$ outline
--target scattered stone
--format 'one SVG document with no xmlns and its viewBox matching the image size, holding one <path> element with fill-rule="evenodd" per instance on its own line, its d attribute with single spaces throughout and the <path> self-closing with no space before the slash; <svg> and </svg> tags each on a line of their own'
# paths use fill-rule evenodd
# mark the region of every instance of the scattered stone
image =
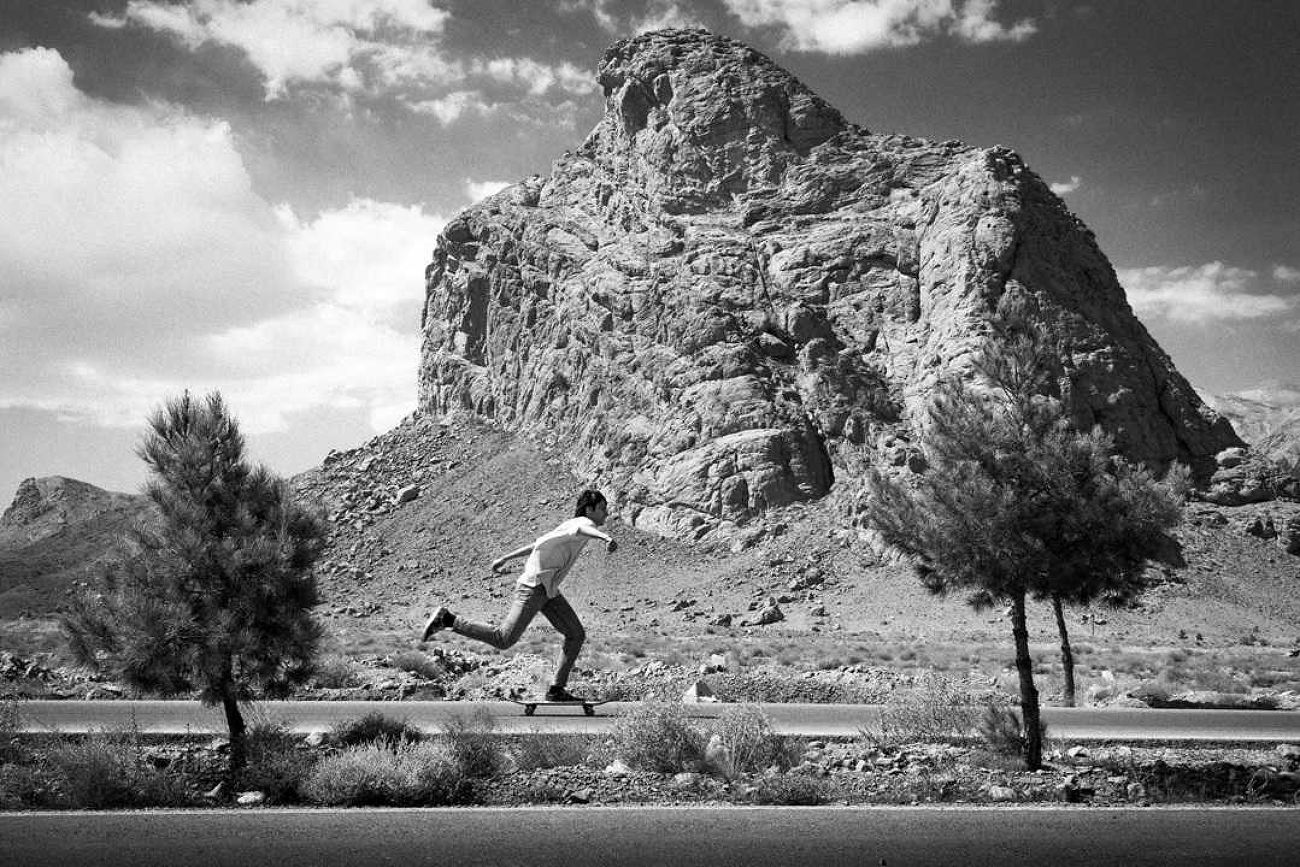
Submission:
<svg viewBox="0 0 1300 867">
<path fill-rule="evenodd" d="M 784 620 L 784 614 L 775 598 L 769 597 L 767 602 L 757 613 L 756 617 L 741 621 L 741 626 L 754 626 L 769 625 Z"/>
<path fill-rule="evenodd" d="M 714 768 L 728 770 L 732 764 L 731 751 L 727 748 L 719 734 L 715 733 L 710 738 L 705 749 L 705 760 Z"/>
<path fill-rule="evenodd" d="M 397 494 L 395 500 L 398 505 L 404 504 L 413 501 L 419 497 L 421 492 L 421 487 L 417 484 L 413 484 L 400 489 Z"/>
<path fill-rule="evenodd" d="M 247 791 L 239 794 L 236 799 L 236 803 L 240 806 L 258 806 L 263 804 L 266 799 L 265 793 L 260 791 Z"/>
<path fill-rule="evenodd" d="M 725 656 L 721 654 L 712 654 L 706 662 L 700 666 L 699 672 L 702 674 L 708 674 L 726 671 L 728 667 L 727 660 Z"/>
<path fill-rule="evenodd" d="M 613 776 L 626 776 L 632 772 L 630 767 L 620 759 L 616 759 L 604 769 L 606 774 Z"/>
<path fill-rule="evenodd" d="M 1271 540 L 1277 538 L 1279 534 L 1275 527 L 1271 516 L 1256 516 L 1246 527 L 1246 534 L 1265 540 Z"/>
<path fill-rule="evenodd" d="M 311 747 L 319 747 L 325 742 L 325 734 L 320 731 L 313 731 L 304 737 L 304 745 Z"/>
<path fill-rule="evenodd" d="M 704 680 L 696 680 L 684 692 L 681 699 L 682 703 L 716 703 L 718 700 L 713 691 Z"/>
<path fill-rule="evenodd" d="M 1300 515 L 1293 515 L 1287 519 L 1278 535 L 1278 541 L 1283 550 L 1292 555 L 1300 555 Z"/>
<path fill-rule="evenodd" d="M 1008 802 L 1015 801 L 1017 797 L 1015 790 L 1009 786 L 995 785 L 989 786 L 989 795 L 991 800 L 995 802 Z"/>
<path fill-rule="evenodd" d="M 1225 469 L 1235 468 L 1245 462 L 1247 455 L 1247 450 L 1243 447 L 1232 447 L 1223 450 L 1217 454 L 1215 458 L 1218 466 Z"/>
<path fill-rule="evenodd" d="M 217 800 L 224 796 L 225 788 L 225 782 L 221 782 L 216 785 L 204 795 L 205 798 L 211 800 Z"/>
</svg>

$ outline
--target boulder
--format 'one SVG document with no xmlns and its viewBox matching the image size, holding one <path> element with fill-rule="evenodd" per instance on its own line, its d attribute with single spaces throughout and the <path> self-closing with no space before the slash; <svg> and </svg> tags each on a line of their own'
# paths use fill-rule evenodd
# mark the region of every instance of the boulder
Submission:
<svg viewBox="0 0 1300 867">
<path fill-rule="evenodd" d="M 581 146 L 556 160 L 549 176 L 523 179 L 455 216 L 439 235 L 426 275 L 418 406 L 432 416 L 465 411 L 564 445 L 571 471 L 612 493 L 633 527 L 682 539 L 733 538 L 769 520 L 771 509 L 840 492 L 850 504 L 872 462 L 922 472 L 921 423 L 930 397 L 942 377 L 964 375 L 991 335 L 988 318 L 1009 291 L 1027 296 L 1060 353 L 1053 363 L 1061 397 L 1079 427 L 1103 426 L 1128 456 L 1155 464 L 1184 461 L 1207 477 L 1221 451 L 1243 445 L 1226 421 L 1203 403 L 1135 316 L 1095 237 L 1014 151 L 870 132 L 852 123 L 789 73 L 750 47 L 698 29 L 644 33 L 611 46 L 598 66 L 606 113 Z"/>
<path fill-rule="evenodd" d="M 1262 539 L 1269 540 L 1277 538 L 1279 534 L 1275 527 L 1271 516 L 1263 515 L 1265 516 L 1257 516 L 1247 524 L 1245 532 L 1249 535 Z"/>
<path fill-rule="evenodd" d="M 990 799 L 995 802 L 1011 802 L 1017 800 L 1017 795 L 1014 789 L 1008 786 L 998 785 L 991 785 L 988 790 Z"/>
<path fill-rule="evenodd" d="M 697 680 L 685 690 L 682 696 L 681 701 L 685 703 L 716 703 L 718 700 L 713 691 L 704 680 Z"/>
<path fill-rule="evenodd" d="M 1278 534 L 1278 544 L 1288 553 L 1294 555 L 1300 555 L 1300 515 L 1295 515 L 1287 518 Z"/>
</svg>

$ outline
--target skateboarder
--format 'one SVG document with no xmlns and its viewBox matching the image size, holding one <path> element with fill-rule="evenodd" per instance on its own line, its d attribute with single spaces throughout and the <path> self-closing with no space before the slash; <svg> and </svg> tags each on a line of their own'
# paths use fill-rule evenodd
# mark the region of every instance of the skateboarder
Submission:
<svg viewBox="0 0 1300 867">
<path fill-rule="evenodd" d="M 566 691 L 567 680 L 585 639 L 585 631 L 572 607 L 558 588 L 587 542 L 595 538 L 604 542 L 608 553 L 616 552 L 618 545 L 612 538 L 598 529 L 608 518 L 607 500 L 598 490 L 584 490 L 578 498 L 574 517 L 563 522 L 531 544 L 521 547 L 494 560 L 491 566 L 494 573 L 500 573 L 509 561 L 522 557 L 528 558 L 517 581 L 513 603 L 501 623 L 495 627 L 459 617 L 444 606 L 437 606 L 425 624 L 422 641 L 444 628 L 503 650 L 514 645 L 539 611 L 565 638 L 551 687 L 546 692 L 547 701 L 582 701 Z"/>
</svg>

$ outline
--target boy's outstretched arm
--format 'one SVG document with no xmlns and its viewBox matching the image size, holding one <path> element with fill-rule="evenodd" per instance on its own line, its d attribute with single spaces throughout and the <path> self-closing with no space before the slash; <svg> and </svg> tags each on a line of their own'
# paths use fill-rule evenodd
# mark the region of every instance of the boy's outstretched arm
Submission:
<svg viewBox="0 0 1300 867">
<path fill-rule="evenodd" d="M 606 542 L 606 549 L 607 553 L 614 553 L 618 548 L 617 542 L 610 536 L 592 527 L 584 526 L 577 527 L 577 534 L 586 536 Z"/>
<path fill-rule="evenodd" d="M 494 573 L 498 573 L 502 571 L 502 567 L 511 560 L 522 557 L 528 556 L 532 552 L 534 545 L 528 544 L 503 555 L 492 562 L 491 569 Z"/>
</svg>

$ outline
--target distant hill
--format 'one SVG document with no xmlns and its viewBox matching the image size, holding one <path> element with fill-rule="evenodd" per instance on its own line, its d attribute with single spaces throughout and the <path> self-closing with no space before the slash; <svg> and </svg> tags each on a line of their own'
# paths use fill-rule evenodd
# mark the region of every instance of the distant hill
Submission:
<svg viewBox="0 0 1300 867">
<path fill-rule="evenodd" d="M 1257 451 L 1296 470 L 1300 468 L 1300 384 L 1272 381 L 1248 390 L 1225 394 L 1202 393 L 1202 398 L 1212 407 L 1229 419 L 1237 433 Z"/>
<path fill-rule="evenodd" d="M 91 573 L 95 567 L 110 557 L 131 524 L 146 514 L 147 500 L 141 496 L 109 491 L 84 482 L 58 476 L 26 479 L 21 483 L 13 501 L 0 518 L 0 618 L 10 618 L 25 612 L 42 615 L 56 606 L 70 583 Z"/>
</svg>

